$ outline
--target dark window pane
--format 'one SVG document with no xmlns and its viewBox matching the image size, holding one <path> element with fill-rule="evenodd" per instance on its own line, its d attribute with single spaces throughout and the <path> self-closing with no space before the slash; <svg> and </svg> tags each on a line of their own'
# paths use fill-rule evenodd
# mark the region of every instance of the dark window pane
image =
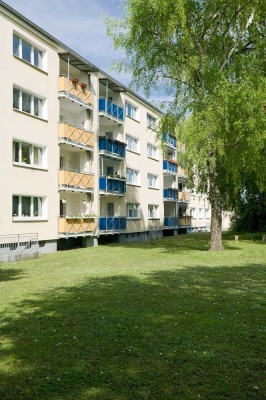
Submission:
<svg viewBox="0 0 266 400">
<path fill-rule="evenodd" d="M 35 48 L 34 49 L 34 66 L 39 67 L 37 68 L 41 68 L 41 64 L 42 52 Z"/>
<path fill-rule="evenodd" d="M 18 162 L 19 162 L 19 143 L 17 142 L 13 142 L 13 161 Z"/>
<path fill-rule="evenodd" d="M 27 197 L 26 196 L 22 197 L 22 216 L 26 217 L 30 217 L 31 216 L 30 212 L 31 204 L 31 197 Z"/>
<path fill-rule="evenodd" d="M 13 196 L 12 214 L 12 216 L 14 216 L 15 217 L 19 215 L 19 196 Z"/>
<path fill-rule="evenodd" d="M 31 95 L 27 93 L 22 92 L 22 110 L 28 113 L 31 113 Z"/>
<path fill-rule="evenodd" d="M 39 108 L 40 104 L 40 100 L 38 98 L 34 97 L 34 114 L 35 116 L 39 116 L 40 110 L 40 106 Z"/>
<path fill-rule="evenodd" d="M 19 56 L 19 37 L 18 37 L 14 35 L 13 38 L 13 54 L 17 56 Z"/>
<path fill-rule="evenodd" d="M 34 197 L 34 205 L 33 203 L 34 208 L 33 213 L 34 213 L 34 217 L 36 217 L 41 216 L 42 200 L 42 198 L 36 197 Z"/>
<path fill-rule="evenodd" d="M 19 101 L 20 91 L 18 89 L 14 88 L 13 91 L 13 108 L 18 109 L 19 109 Z"/>
<path fill-rule="evenodd" d="M 22 58 L 26 61 L 30 63 L 31 61 L 31 45 L 23 40 L 22 41 Z"/>
<path fill-rule="evenodd" d="M 31 145 L 23 143 L 22 144 L 22 163 L 29 164 L 31 164 L 30 160 L 31 146 Z"/>
</svg>

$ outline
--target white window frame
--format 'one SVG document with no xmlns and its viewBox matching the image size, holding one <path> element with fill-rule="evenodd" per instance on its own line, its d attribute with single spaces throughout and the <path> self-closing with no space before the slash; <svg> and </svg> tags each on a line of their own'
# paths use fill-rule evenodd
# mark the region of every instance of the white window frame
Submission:
<svg viewBox="0 0 266 400">
<path fill-rule="evenodd" d="M 150 173 L 148 173 L 147 177 L 148 183 L 148 187 L 154 189 L 159 189 L 159 181 L 158 176 Z"/>
<path fill-rule="evenodd" d="M 156 127 L 156 123 L 157 121 L 155 117 L 148 113 L 147 114 L 147 127 L 154 130 Z"/>
<path fill-rule="evenodd" d="M 47 216 L 47 198 L 43 196 L 22 195 L 14 194 L 12 197 L 12 220 L 15 221 L 26 221 L 30 220 L 34 221 L 45 220 Z M 30 200 L 30 215 L 24 215 L 23 210 L 23 198 L 29 198 Z M 17 213 L 14 213 L 14 197 L 18 197 L 18 208 Z M 37 212 L 34 209 L 37 200 L 38 210 L 40 210 L 40 215 L 33 215 Z"/>
<path fill-rule="evenodd" d="M 25 39 L 15 32 L 13 32 L 13 55 L 19 58 L 33 66 L 41 70 L 44 70 L 44 54 L 45 54 L 44 50 L 28 41 L 29 40 Z M 23 41 L 26 45 L 30 46 L 30 61 L 25 58 L 23 58 Z M 17 54 L 14 50 L 14 37 L 18 38 L 18 45 Z M 35 59 L 35 52 L 37 52 L 38 57 L 38 61 L 36 64 Z"/>
<path fill-rule="evenodd" d="M 37 95 L 22 89 L 14 85 L 13 90 L 13 109 L 24 113 L 36 117 L 36 118 L 45 119 L 46 115 L 46 99 L 42 98 L 41 97 Z M 30 96 L 30 110 L 28 111 L 22 108 L 24 107 L 23 102 L 23 95 Z M 15 91 L 18 91 L 18 104 L 16 107 L 15 104 Z M 38 107 L 38 114 L 35 113 L 35 105 L 37 101 Z"/>
<path fill-rule="evenodd" d="M 139 186 L 140 186 L 139 173 L 140 172 L 131 168 L 127 168 L 126 171 L 126 183 L 130 185 Z M 132 179 L 127 179 L 129 178 L 129 174 L 131 175 Z"/>
<path fill-rule="evenodd" d="M 125 103 L 125 115 L 130 118 L 136 120 L 138 120 L 138 107 L 135 105 L 127 101 Z"/>
<path fill-rule="evenodd" d="M 47 148 L 43 146 L 36 145 L 31 143 L 22 141 L 17 139 L 13 139 L 13 165 L 15 165 L 39 169 L 47 169 Z M 23 153 L 22 149 L 23 145 L 28 146 L 29 146 L 29 163 L 25 162 L 25 160 L 23 160 Z M 18 144 L 18 161 L 16 161 L 16 154 L 15 143 Z M 35 155 L 36 151 L 38 156 L 38 160 L 40 160 L 40 163 L 35 164 Z"/>
<path fill-rule="evenodd" d="M 128 134 L 126 134 L 126 141 L 127 145 L 126 150 L 140 154 L 139 153 L 139 139 Z"/>
<path fill-rule="evenodd" d="M 161 218 L 159 216 L 159 205 L 153 204 L 148 204 L 148 219 L 157 219 Z"/>
<path fill-rule="evenodd" d="M 135 220 L 137 219 L 141 219 L 141 211 L 140 204 L 138 203 L 127 203 L 126 206 L 126 211 L 127 219 Z M 132 215 L 129 214 L 132 213 Z"/>
<path fill-rule="evenodd" d="M 153 145 L 149 143 L 147 143 L 147 157 L 150 158 L 151 158 L 158 161 L 159 158 L 158 153 L 158 147 Z"/>
</svg>

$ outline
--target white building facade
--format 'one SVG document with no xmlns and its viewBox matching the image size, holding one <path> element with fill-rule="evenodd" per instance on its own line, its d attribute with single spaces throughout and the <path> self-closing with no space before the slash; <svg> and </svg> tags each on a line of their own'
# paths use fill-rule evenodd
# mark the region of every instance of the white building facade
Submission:
<svg viewBox="0 0 266 400">
<path fill-rule="evenodd" d="M 0 235 L 37 233 L 41 252 L 52 252 L 59 248 L 78 246 L 91 246 L 109 239 L 121 241 L 146 239 L 151 235 L 175 234 L 180 230 L 185 231 L 209 229 L 210 209 L 206 199 L 190 193 L 186 188 L 186 171 L 178 162 L 178 155 L 185 147 L 167 132 L 163 137 L 164 146 L 158 139 L 154 127 L 162 115 L 158 109 L 64 45 L 0 1 L 0 54 L 1 112 L 2 130 L 0 152 L 1 165 L 0 184 L 1 192 Z"/>
</svg>

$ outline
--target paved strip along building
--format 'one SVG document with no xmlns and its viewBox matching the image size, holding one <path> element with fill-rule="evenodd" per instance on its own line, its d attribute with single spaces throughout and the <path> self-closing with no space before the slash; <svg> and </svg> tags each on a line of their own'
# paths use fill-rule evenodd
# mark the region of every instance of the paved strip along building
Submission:
<svg viewBox="0 0 266 400">
<path fill-rule="evenodd" d="M 179 230 L 188 231 L 209 229 L 210 209 L 206 198 L 186 190 L 186 171 L 178 162 L 178 154 L 186 150 L 170 132 L 163 135 L 164 152 L 153 128 L 162 114 L 158 109 L 15 11 L 0 0 L 0 49 L 1 115 L 2 127 L 0 152 L 1 166 L 0 182 L 1 194 L 0 225 L 0 249 L 14 250 L 18 247 L 17 237 L 22 238 L 24 248 L 32 246 L 30 235 L 37 233 L 41 252 L 52 252 L 60 248 L 69 248 L 75 246 L 91 246 L 109 240 L 125 241 L 140 240 L 165 234 L 176 234 Z"/>
</svg>

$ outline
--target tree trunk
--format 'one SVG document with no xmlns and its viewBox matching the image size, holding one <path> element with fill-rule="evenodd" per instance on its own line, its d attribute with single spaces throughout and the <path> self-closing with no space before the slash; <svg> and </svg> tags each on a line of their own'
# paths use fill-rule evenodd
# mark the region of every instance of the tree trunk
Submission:
<svg viewBox="0 0 266 400">
<path fill-rule="evenodd" d="M 211 173 L 210 176 L 209 197 L 211 206 L 211 243 L 210 250 L 215 251 L 220 251 L 224 250 L 222 242 L 222 208 L 220 192 L 219 187 L 216 182 L 217 182 L 217 177 L 215 173 Z"/>
</svg>

